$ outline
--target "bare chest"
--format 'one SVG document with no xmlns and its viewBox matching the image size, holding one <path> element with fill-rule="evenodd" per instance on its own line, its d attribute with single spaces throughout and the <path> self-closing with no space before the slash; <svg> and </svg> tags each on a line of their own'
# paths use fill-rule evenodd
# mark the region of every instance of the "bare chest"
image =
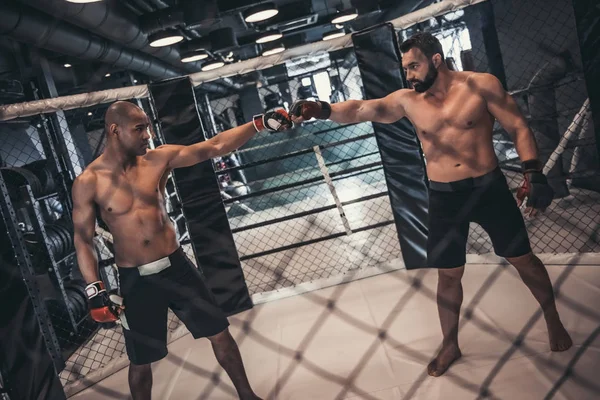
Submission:
<svg viewBox="0 0 600 400">
<path fill-rule="evenodd" d="M 158 171 L 140 169 L 121 174 L 106 173 L 101 175 L 98 180 L 96 201 L 104 216 L 109 215 L 115 217 L 125 215 L 135 209 L 151 207 L 156 207 L 162 199 L 162 194 L 159 190 L 159 183 L 161 176 Z"/>
<path fill-rule="evenodd" d="M 442 101 L 434 99 L 420 99 L 412 104 L 408 113 L 411 121 L 417 130 L 421 140 L 426 140 L 440 135 L 449 131 L 456 133 L 462 132 L 466 133 L 472 130 L 485 126 L 490 125 L 492 118 L 488 111 L 484 100 L 480 96 L 472 94 L 467 91 L 463 91 L 451 95 L 446 99 Z"/>
</svg>

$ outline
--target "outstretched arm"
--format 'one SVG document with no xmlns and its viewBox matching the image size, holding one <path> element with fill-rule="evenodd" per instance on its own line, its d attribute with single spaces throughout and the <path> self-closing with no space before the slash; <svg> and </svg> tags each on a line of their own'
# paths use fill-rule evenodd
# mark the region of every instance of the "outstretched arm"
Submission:
<svg viewBox="0 0 600 400">
<path fill-rule="evenodd" d="M 522 162 L 538 159 L 538 153 L 534 135 L 529 128 L 526 120 L 520 111 L 518 106 L 512 97 L 505 91 L 500 82 L 494 75 L 488 74 L 478 74 L 473 76 L 472 80 L 478 92 L 482 95 L 486 102 L 489 111 L 509 134 L 513 140 L 517 152 Z"/>
<path fill-rule="evenodd" d="M 257 132 L 252 123 L 250 122 L 218 134 L 214 137 L 205 141 L 186 146 L 178 145 L 167 145 L 159 146 L 156 153 L 166 158 L 167 166 L 168 170 L 177 168 L 188 167 L 215 157 L 227 154 L 239 148 L 254 136 Z"/>
<path fill-rule="evenodd" d="M 384 98 L 368 100 L 349 100 L 344 102 L 332 104 L 331 107 L 332 110 L 330 119 L 336 122 L 343 123 L 373 122 L 388 123 L 393 123 L 404 117 L 405 113 L 403 105 L 408 89 L 403 89 L 390 94 Z"/>
<path fill-rule="evenodd" d="M 300 123 L 311 118 L 328 119 L 340 123 L 355 123 L 371 121 L 371 122 L 390 123 L 397 121 L 405 116 L 405 112 L 404 105 L 406 101 L 406 97 L 411 90 L 403 89 L 395 92 L 381 99 L 363 100 L 350 100 L 330 105 L 324 102 L 298 101 L 292 105 L 290 114 L 293 122 Z M 331 111 L 329 114 L 329 107 Z"/>
<path fill-rule="evenodd" d="M 96 222 L 96 216 L 93 197 L 94 199 L 96 176 L 92 173 L 88 172 L 84 172 L 75 180 L 72 189 L 72 195 L 73 207 L 72 216 L 74 228 L 74 244 L 79 268 L 86 283 L 94 282 L 99 280 L 98 261 L 96 252 L 93 241 Z"/>
</svg>

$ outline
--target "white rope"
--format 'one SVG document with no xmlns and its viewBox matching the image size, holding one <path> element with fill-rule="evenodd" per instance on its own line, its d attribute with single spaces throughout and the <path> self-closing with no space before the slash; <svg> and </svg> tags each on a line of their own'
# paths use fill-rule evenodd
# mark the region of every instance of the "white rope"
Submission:
<svg viewBox="0 0 600 400">
<path fill-rule="evenodd" d="M 71 109 L 87 107 L 110 102 L 135 98 L 145 98 L 149 96 L 148 86 L 144 85 L 129 87 L 55 98 L 9 105 L 0 106 L 0 121 L 4 121 L 22 117 Z M 218 79 L 264 69 L 283 63 L 288 60 L 323 52 L 327 52 L 352 46 L 351 34 L 328 41 L 322 41 L 292 48 L 278 54 L 265 57 L 261 56 L 225 66 L 216 70 L 201 72 L 189 75 L 194 87 L 206 82 L 213 81 Z M 390 21 L 396 29 L 405 29 L 413 25 L 431 18 L 472 5 L 486 1 L 487 0 L 444 0 Z"/>
<path fill-rule="evenodd" d="M 575 116 L 567 129 L 561 139 L 558 145 L 552 153 L 543 169 L 543 173 L 546 174 L 553 168 L 557 161 L 559 157 L 564 151 L 569 141 L 575 133 L 585 120 L 586 114 L 588 112 L 590 103 L 589 104 L 589 98 L 584 101 L 582 106 L 578 112 Z"/>
<path fill-rule="evenodd" d="M 353 46 L 352 42 L 351 33 L 339 38 L 298 46 L 274 55 L 263 57 L 258 57 L 225 66 L 215 70 L 191 74 L 190 77 L 194 86 L 198 86 L 205 82 L 264 69 L 283 63 L 286 61 L 305 56 L 309 56 L 324 52 L 329 52 Z M 486 1 L 487 0 L 444 0 L 393 20 L 389 21 L 396 29 L 404 29 L 437 16 L 461 9 L 465 7 Z"/>
<path fill-rule="evenodd" d="M 136 98 L 147 98 L 149 94 L 147 85 L 140 85 L 123 88 L 107 90 L 53 98 L 1 106 L 0 109 L 0 121 L 4 121 L 17 118 L 65 110 L 88 107 L 100 104 L 109 103 L 119 100 L 126 100 Z"/>
</svg>

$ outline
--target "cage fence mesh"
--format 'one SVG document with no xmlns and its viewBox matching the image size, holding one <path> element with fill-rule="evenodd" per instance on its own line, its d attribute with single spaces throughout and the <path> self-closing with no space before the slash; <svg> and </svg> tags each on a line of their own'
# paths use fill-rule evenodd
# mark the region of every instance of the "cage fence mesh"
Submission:
<svg viewBox="0 0 600 400">
<path fill-rule="evenodd" d="M 232 155 L 234 162 L 225 162 L 217 173 L 225 193 L 224 200 L 247 282 L 251 294 L 268 292 L 350 272 L 400 258 L 399 242 L 393 224 L 393 218 L 380 158 L 371 123 L 341 124 L 330 121 L 312 120 L 284 134 L 259 133 Z M 354 52 L 349 51 L 332 55 L 328 53 L 289 61 L 284 67 L 263 72 L 257 92 L 262 109 L 289 108 L 297 99 L 317 99 L 332 102 L 363 98 L 362 84 Z M 242 93 L 209 100 L 216 121 L 232 127 L 246 121 L 232 117 L 243 113 Z"/>
<path fill-rule="evenodd" d="M 401 253 L 379 152 L 371 123 L 340 124 L 330 121 L 310 121 L 285 134 L 260 133 L 238 150 L 213 162 L 250 294 L 267 293 L 328 278 L 337 277 L 400 261 Z M 503 83 L 520 107 L 534 133 L 546 171 L 557 197 L 546 213 L 526 222 L 535 253 L 597 253 L 600 246 L 597 233 L 600 222 L 600 184 L 599 163 L 572 12 L 568 2 L 534 0 L 528 2 L 491 0 L 500 49 Z M 8 176 L 23 175 L 34 191 L 47 233 L 45 248 L 34 234 L 28 242 L 37 274 L 49 276 L 45 300 L 66 364 L 59 377 L 66 386 L 126 355 L 120 326 L 99 326 L 89 319 L 69 233 L 61 218 L 68 218 L 67 201 L 51 183 L 71 180 L 102 153 L 106 141 L 103 119 L 107 104 L 18 119 L 3 125 L 0 149 L 5 168 L 33 170 L 34 177 L 20 170 Z M 353 51 L 340 51 L 296 59 L 246 79 L 257 82 L 257 98 L 262 109 L 288 108 L 297 99 L 318 99 L 333 102 L 365 98 Z M 431 31 L 441 40 L 449 67 L 459 71 L 498 72 L 498 65 L 492 65 L 480 25 L 481 5 L 443 15 L 398 33 L 402 39 L 419 30 Z M 232 90 L 224 97 L 209 95 L 209 103 L 214 119 L 214 133 L 248 122 L 242 105 L 244 93 Z M 500 165 L 513 192 L 521 184 L 520 161 L 510 135 L 498 124 L 494 125 L 493 141 Z M 118 277 L 114 262 L 112 236 L 102 221 L 98 221 L 96 243 L 103 277 L 110 290 L 118 290 Z M 175 184 L 169 181 L 165 195 L 167 210 L 189 259 L 195 261 Z M 477 224 L 471 226 L 467 253 L 482 254 L 493 252 L 488 236 Z M 68 170 L 41 173 L 37 163 L 51 159 L 46 142 L 54 136 L 57 154 Z M 31 234 L 35 223 L 25 207 L 18 209 L 24 235 Z M 167 328 L 172 335 L 182 325 L 171 311 Z M 161 145 L 160 127 L 156 125 L 153 146 Z M 147 99 L 134 101 L 152 116 Z M 362 327 L 374 335 L 382 334 L 377 327 Z M 54 253 L 50 265 L 43 248 Z M 412 288 L 419 288 L 417 275 Z M 473 388 L 474 394 L 486 388 Z"/>
</svg>

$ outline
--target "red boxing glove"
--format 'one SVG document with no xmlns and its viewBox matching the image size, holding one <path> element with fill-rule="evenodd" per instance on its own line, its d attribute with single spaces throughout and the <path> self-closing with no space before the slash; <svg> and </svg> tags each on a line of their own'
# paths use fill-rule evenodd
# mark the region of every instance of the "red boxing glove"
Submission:
<svg viewBox="0 0 600 400">
<path fill-rule="evenodd" d="M 112 323 L 119 320 L 119 315 L 123 308 L 122 298 L 120 296 L 112 294 L 109 296 L 102 281 L 96 281 L 86 286 L 86 293 L 88 297 L 88 301 L 90 310 L 90 314 L 93 320 L 100 323 Z"/>
<path fill-rule="evenodd" d="M 328 119 L 331 114 L 331 107 L 329 103 L 322 101 L 314 101 L 301 100 L 294 102 L 290 108 L 290 114 L 296 117 L 301 117 L 305 120 L 309 120 L 313 118 L 320 119 Z"/>
<path fill-rule="evenodd" d="M 283 109 L 278 109 L 273 111 L 269 111 L 265 113 L 254 116 L 253 120 L 253 124 L 257 132 L 259 132 L 266 129 L 271 132 L 279 132 L 288 130 L 293 127 L 293 123 L 289 117 L 288 113 Z"/>
</svg>

